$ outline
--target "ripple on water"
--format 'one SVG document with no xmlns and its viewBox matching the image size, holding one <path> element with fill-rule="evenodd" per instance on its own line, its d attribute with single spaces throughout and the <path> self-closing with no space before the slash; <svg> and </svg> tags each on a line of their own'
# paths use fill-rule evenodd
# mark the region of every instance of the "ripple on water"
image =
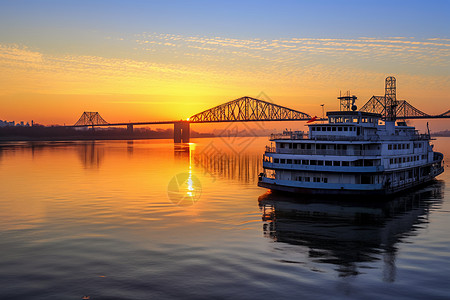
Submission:
<svg viewBox="0 0 450 300">
<path fill-rule="evenodd" d="M 259 299 L 263 298 L 310 299 L 329 297 L 336 299 L 421 299 L 446 298 L 450 293 L 448 286 L 450 234 L 448 230 L 449 204 L 447 200 L 450 190 L 445 185 L 450 176 L 427 187 L 382 206 L 343 205 L 337 201 L 313 201 L 295 197 L 271 196 L 254 184 L 260 169 L 261 149 L 249 147 L 242 156 L 219 160 L 220 165 L 193 148 L 176 148 L 166 141 L 143 141 L 131 143 L 120 141 L 114 142 L 43 145 L 33 150 L 25 143 L 1 155 L 0 178 L 4 192 L 0 200 L 0 299 L 80 299 L 84 294 L 94 299 Z M 167 196 L 168 183 L 175 175 L 191 171 L 199 178 L 202 187 L 201 196 L 194 206 L 184 207 L 175 206 Z M 197 146 L 200 150 L 214 140 L 202 139 Z M 261 146 L 266 142 L 262 139 L 254 145 Z"/>
</svg>

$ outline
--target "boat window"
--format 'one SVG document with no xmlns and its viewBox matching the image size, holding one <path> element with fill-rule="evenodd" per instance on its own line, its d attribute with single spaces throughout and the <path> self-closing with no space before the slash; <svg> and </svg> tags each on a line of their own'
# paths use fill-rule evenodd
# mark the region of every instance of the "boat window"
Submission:
<svg viewBox="0 0 450 300">
<path fill-rule="evenodd" d="M 393 147 L 394 150 L 397 150 L 397 144 L 394 144 Z"/>
<path fill-rule="evenodd" d="M 366 175 L 362 175 L 361 178 L 361 184 L 369 184 L 373 183 L 373 176 Z"/>
<path fill-rule="evenodd" d="M 299 164 L 302 162 L 299 160 L 294 160 L 294 164 Z"/>
<path fill-rule="evenodd" d="M 331 131 L 331 127 L 326 127 L 327 132 L 328 131 Z"/>
<path fill-rule="evenodd" d="M 338 131 L 342 131 L 343 130 L 342 127 L 338 127 Z"/>
<path fill-rule="evenodd" d="M 348 127 L 344 127 L 344 129 L 343 127 L 344 131 L 348 131 Z"/>
<path fill-rule="evenodd" d="M 277 158 L 275 158 L 274 161 L 274 163 L 279 163 L 279 159 Z"/>
<path fill-rule="evenodd" d="M 306 144 L 306 149 L 311 149 L 311 144 Z"/>
<path fill-rule="evenodd" d="M 333 166 L 340 166 L 340 161 L 333 161 Z"/>
<path fill-rule="evenodd" d="M 308 160 L 302 160 L 302 165 L 309 165 L 309 164 Z"/>
<path fill-rule="evenodd" d="M 324 177 L 325 178 L 322 178 L 323 183 L 327 183 L 328 182 L 328 178 Z"/>
<path fill-rule="evenodd" d="M 332 165 L 332 161 L 325 161 L 325 165 L 327 166 L 331 166 Z"/>
<path fill-rule="evenodd" d="M 287 164 L 292 164 L 292 159 L 287 159 Z"/>
<path fill-rule="evenodd" d="M 320 182 L 320 177 L 314 177 L 313 180 L 314 178 L 314 182 Z"/>
<path fill-rule="evenodd" d="M 300 175 L 298 178 L 298 181 L 302 181 L 302 177 Z"/>
<path fill-rule="evenodd" d="M 332 127 L 332 131 L 336 131 L 336 127 Z"/>
<path fill-rule="evenodd" d="M 293 144 L 293 149 L 297 149 L 297 144 Z"/>
<path fill-rule="evenodd" d="M 317 165 L 317 161 L 315 160 L 310 160 L 310 165 Z"/>
<path fill-rule="evenodd" d="M 373 166 L 374 165 L 374 161 L 372 160 L 364 160 L 364 166 Z"/>
<path fill-rule="evenodd" d="M 388 146 L 388 150 L 392 150 L 392 144 L 389 144 Z"/>
<path fill-rule="evenodd" d="M 347 161 L 342 161 L 342 166 L 346 166 L 344 167 L 349 166 L 349 162 Z"/>
<path fill-rule="evenodd" d="M 310 182 L 310 177 L 304 177 L 305 181 L 306 182 Z"/>
<path fill-rule="evenodd" d="M 324 165 L 324 161 L 322 160 L 318 160 L 317 163 L 317 165 L 323 166 Z"/>
<path fill-rule="evenodd" d="M 285 159 L 281 159 L 280 162 L 281 164 L 285 164 Z"/>
</svg>

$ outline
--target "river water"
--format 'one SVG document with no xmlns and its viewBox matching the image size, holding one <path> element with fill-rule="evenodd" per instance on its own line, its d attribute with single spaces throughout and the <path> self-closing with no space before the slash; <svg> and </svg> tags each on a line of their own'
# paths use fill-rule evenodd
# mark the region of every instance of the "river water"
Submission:
<svg viewBox="0 0 450 300">
<path fill-rule="evenodd" d="M 342 298 L 365 299 L 450 299 L 449 275 L 450 271 L 450 172 L 446 171 L 431 184 L 387 202 L 369 203 L 363 198 L 359 201 L 345 202 L 338 198 L 319 200 L 270 193 L 256 185 L 267 138 L 228 138 L 193 139 L 190 144 L 176 146 L 169 140 L 4 143 L 0 145 L 0 299 L 82 299 L 85 295 L 91 299 L 259 299 L 263 298 L 300 299 Z M 434 148 L 450 158 L 450 138 L 437 138 Z"/>
</svg>

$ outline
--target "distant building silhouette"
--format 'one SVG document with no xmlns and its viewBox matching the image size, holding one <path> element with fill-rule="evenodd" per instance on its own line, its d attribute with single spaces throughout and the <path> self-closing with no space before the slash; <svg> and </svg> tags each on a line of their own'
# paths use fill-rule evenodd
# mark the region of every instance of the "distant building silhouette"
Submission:
<svg viewBox="0 0 450 300">
<path fill-rule="evenodd" d="M 12 121 L 0 120 L 0 127 L 10 127 L 15 126 L 26 127 L 30 127 L 30 123 L 29 125 L 28 121 L 25 125 L 24 121 L 22 121 L 15 123 L 15 121 Z"/>
</svg>

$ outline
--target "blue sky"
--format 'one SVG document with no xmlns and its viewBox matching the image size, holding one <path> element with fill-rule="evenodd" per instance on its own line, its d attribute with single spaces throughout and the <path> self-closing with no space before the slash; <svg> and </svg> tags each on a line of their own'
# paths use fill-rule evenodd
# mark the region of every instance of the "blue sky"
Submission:
<svg viewBox="0 0 450 300">
<path fill-rule="evenodd" d="M 0 1 L 0 37 L 6 42 L 31 41 L 44 49 L 54 38 L 68 42 L 72 40 L 90 42 L 97 36 L 112 34 L 130 34 L 142 32 L 155 32 L 188 35 L 200 35 L 239 38 L 262 38 L 267 39 L 301 37 L 339 38 L 370 37 L 408 37 L 413 36 L 417 38 L 444 37 L 449 38 L 450 1 L 267 1 L 69 1 Z"/>
</svg>

